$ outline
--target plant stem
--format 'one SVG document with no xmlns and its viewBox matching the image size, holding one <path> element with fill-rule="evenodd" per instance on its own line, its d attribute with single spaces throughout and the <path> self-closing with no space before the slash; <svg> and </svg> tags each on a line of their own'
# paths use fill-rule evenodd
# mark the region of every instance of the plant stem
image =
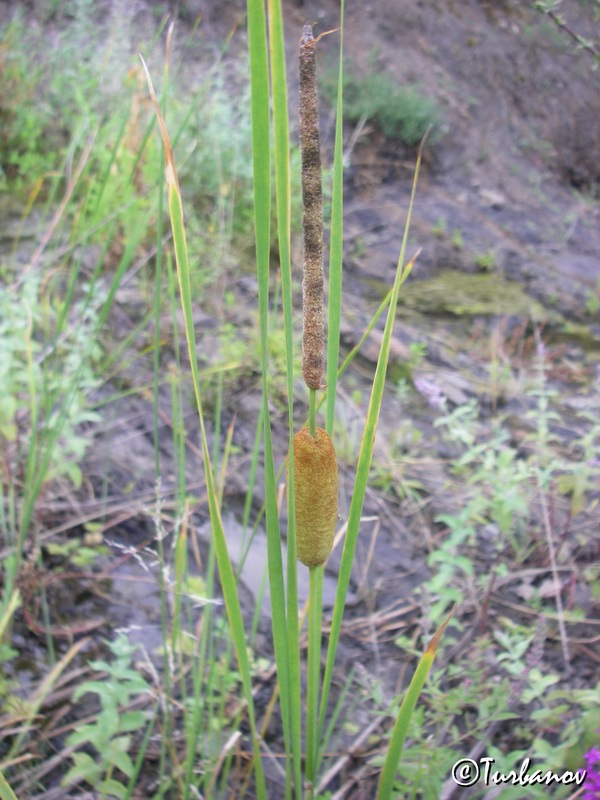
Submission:
<svg viewBox="0 0 600 800">
<path fill-rule="evenodd" d="M 317 754 L 318 749 L 317 740 L 319 701 L 320 667 L 321 633 L 322 599 L 322 585 L 323 567 L 309 567 L 309 622 L 307 672 L 307 712 L 306 735 L 306 778 L 310 785 L 308 793 L 309 798 L 314 797 L 314 784 L 316 776 Z"/>
<path fill-rule="evenodd" d="M 309 432 L 314 439 L 316 427 L 316 390 L 311 388 L 309 391 Z"/>
</svg>

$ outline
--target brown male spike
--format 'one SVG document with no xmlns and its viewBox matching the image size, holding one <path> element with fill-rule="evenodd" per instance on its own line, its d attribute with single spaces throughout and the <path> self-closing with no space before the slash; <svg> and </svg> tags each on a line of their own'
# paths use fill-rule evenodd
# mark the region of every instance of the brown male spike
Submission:
<svg viewBox="0 0 600 800">
<path fill-rule="evenodd" d="M 338 472 L 336 454 L 332 441 L 326 431 L 316 427 L 314 439 L 307 427 L 295 433 L 293 442 L 294 452 L 294 476 L 297 558 L 308 567 L 316 567 L 325 563 L 332 550 L 337 516 L 338 484 Z"/>
<path fill-rule="evenodd" d="M 303 224 L 304 245 L 303 306 L 304 315 L 302 371 L 305 382 L 310 389 L 320 389 L 324 364 L 323 277 L 323 228 L 321 164 L 317 89 L 316 80 L 316 41 L 310 24 L 305 24 L 300 42 L 299 65 L 300 80 L 299 103 L 299 133 L 302 167 Z"/>
</svg>

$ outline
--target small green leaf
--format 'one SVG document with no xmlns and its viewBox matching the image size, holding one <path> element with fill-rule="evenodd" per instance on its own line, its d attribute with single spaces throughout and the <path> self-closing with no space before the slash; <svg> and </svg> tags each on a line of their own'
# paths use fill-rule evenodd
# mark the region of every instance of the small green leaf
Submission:
<svg viewBox="0 0 600 800">
<path fill-rule="evenodd" d="M 115 753 L 111 760 L 116 767 L 128 777 L 131 777 L 134 771 L 134 764 L 126 751 Z"/>
<path fill-rule="evenodd" d="M 68 771 L 61 781 L 61 786 L 67 786 L 73 783 L 84 780 L 92 786 L 97 786 L 101 780 L 102 772 L 102 766 L 98 763 L 87 753 L 78 752 L 71 756 L 74 762 L 74 766 Z"/>
<path fill-rule="evenodd" d="M 147 718 L 147 714 L 142 711 L 129 711 L 119 717 L 119 730 L 123 732 L 136 731 L 143 727 L 145 725 Z"/>
<path fill-rule="evenodd" d="M 115 779 L 110 779 L 101 783 L 101 786 L 103 794 L 108 797 L 115 797 L 119 800 L 126 800 L 130 793 L 126 787 Z"/>
<path fill-rule="evenodd" d="M 66 741 L 67 746 L 72 747 L 77 747 L 87 743 L 92 743 L 94 742 L 97 730 L 95 725 L 85 725 L 75 730 L 67 736 Z"/>
</svg>

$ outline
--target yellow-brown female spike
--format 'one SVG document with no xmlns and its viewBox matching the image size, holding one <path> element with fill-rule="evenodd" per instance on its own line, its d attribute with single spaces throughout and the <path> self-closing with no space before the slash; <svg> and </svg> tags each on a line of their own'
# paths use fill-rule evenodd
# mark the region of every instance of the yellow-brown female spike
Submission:
<svg viewBox="0 0 600 800">
<path fill-rule="evenodd" d="M 333 443 L 325 430 L 316 427 L 314 439 L 307 428 L 303 428 L 295 434 L 293 442 L 294 452 L 294 475 L 297 558 L 308 567 L 315 567 L 324 564 L 332 551 L 337 515 L 338 485 L 337 460 Z"/>
</svg>

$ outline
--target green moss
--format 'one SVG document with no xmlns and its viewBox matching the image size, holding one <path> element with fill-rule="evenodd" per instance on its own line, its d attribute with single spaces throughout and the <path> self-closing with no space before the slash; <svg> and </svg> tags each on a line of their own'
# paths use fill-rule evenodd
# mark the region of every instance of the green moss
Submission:
<svg viewBox="0 0 600 800">
<path fill-rule="evenodd" d="M 565 320 L 554 337 L 554 341 L 568 343 L 573 342 L 579 345 L 585 352 L 596 352 L 599 342 L 598 338 L 593 332 L 591 328 L 587 325 Z"/>
<path fill-rule="evenodd" d="M 423 313 L 465 316 L 527 315 L 536 320 L 547 319 L 551 313 L 537 301 L 529 296 L 520 283 L 508 281 L 497 275 L 491 274 L 467 274 L 454 270 L 447 270 L 429 280 L 414 281 L 403 289 L 400 302 L 402 307 Z"/>
</svg>

